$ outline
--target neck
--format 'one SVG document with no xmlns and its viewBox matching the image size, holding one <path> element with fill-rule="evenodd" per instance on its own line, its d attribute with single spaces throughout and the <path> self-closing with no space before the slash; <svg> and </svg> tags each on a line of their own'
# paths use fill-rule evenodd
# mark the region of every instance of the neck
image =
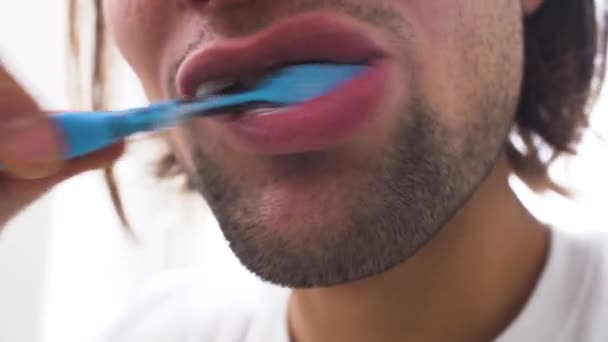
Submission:
<svg viewBox="0 0 608 342">
<path fill-rule="evenodd" d="M 289 311 L 291 331 L 296 342 L 352 341 L 488 341 L 496 337 L 507 327 L 524 305 L 534 286 L 543 267 L 548 247 L 548 231 L 530 215 L 517 199 L 508 184 L 509 170 L 508 164 L 503 157 L 467 204 L 441 231 L 438 235 L 414 256 L 389 272 L 357 282 L 335 287 L 293 291 Z"/>
</svg>

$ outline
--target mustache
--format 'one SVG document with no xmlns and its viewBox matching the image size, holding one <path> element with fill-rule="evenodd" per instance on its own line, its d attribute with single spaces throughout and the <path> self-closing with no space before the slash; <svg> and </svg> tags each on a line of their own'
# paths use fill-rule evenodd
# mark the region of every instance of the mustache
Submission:
<svg viewBox="0 0 608 342">
<path fill-rule="evenodd" d="M 179 67 L 191 52 L 206 44 L 210 44 L 220 36 L 224 38 L 236 38 L 257 33 L 267 28 L 278 20 L 310 12 L 325 11 L 342 15 L 381 31 L 387 32 L 389 37 L 393 37 L 400 41 L 400 45 L 409 40 L 407 33 L 409 24 L 399 13 L 394 6 L 384 3 L 372 3 L 368 0 L 250 0 L 236 2 L 223 6 L 218 2 L 209 8 L 200 29 L 172 66 L 168 81 L 167 90 L 174 98 L 177 94 L 173 86 Z"/>
<path fill-rule="evenodd" d="M 314 11 L 328 11 L 347 16 L 375 27 L 383 27 L 391 31 L 399 31 L 402 19 L 394 7 L 385 3 L 375 3 L 368 0 L 252 0 L 248 1 L 241 1 L 225 6 L 212 6 L 209 12 L 209 25 L 227 37 L 236 37 L 248 34 L 254 33 L 267 27 L 277 20 L 282 18 Z"/>
</svg>

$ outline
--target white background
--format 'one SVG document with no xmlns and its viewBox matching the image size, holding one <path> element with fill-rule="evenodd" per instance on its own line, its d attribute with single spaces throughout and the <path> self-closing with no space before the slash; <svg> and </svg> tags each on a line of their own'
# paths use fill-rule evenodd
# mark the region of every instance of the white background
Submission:
<svg viewBox="0 0 608 342">
<path fill-rule="evenodd" d="M 118 224 L 99 173 L 89 173 L 63 184 L 15 220 L 0 240 L 0 341 L 31 342 L 57 342 L 86 341 L 102 330 L 132 303 L 144 285 L 161 272 L 184 267 L 197 267 L 211 276 L 218 271 L 243 272 L 227 249 L 214 220 L 199 198 L 178 193 L 173 185 L 159 182 L 149 175 L 149 168 L 160 147 L 140 141 L 133 152 L 119 165 L 120 179 L 129 214 L 141 239 L 139 245 L 130 242 Z M 68 108 L 66 69 L 66 21 L 64 0 L 1 0 L 0 5 L 0 57 L 47 109 Z M 606 199 L 608 167 L 608 146 L 591 137 L 581 145 L 581 157 L 568 163 L 558 163 L 553 170 L 555 176 L 576 186 L 581 192 L 575 202 L 553 196 L 535 197 L 515 180 L 514 185 L 524 201 L 539 218 L 573 230 L 605 230 L 607 216 Z M 121 88 L 122 105 L 141 104 L 143 99 L 133 75 L 125 68 L 120 70 L 126 85 Z M 594 118 L 595 129 L 608 136 L 608 120 L 603 102 L 597 109 Z"/>
</svg>

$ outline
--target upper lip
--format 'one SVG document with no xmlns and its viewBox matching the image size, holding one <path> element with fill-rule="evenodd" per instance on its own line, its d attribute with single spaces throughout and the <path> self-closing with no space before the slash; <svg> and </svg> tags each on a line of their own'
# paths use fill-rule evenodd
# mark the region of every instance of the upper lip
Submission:
<svg viewBox="0 0 608 342">
<path fill-rule="evenodd" d="M 326 14 L 308 14 L 281 20 L 266 30 L 254 35 L 242 38 L 221 41 L 193 50 L 184 60 L 177 71 L 175 88 L 181 98 L 192 98 L 200 84 L 218 79 L 235 78 L 239 76 L 296 63 L 317 62 L 351 63 L 356 64 L 369 64 L 384 54 L 379 45 L 358 28 L 344 20 Z"/>
</svg>

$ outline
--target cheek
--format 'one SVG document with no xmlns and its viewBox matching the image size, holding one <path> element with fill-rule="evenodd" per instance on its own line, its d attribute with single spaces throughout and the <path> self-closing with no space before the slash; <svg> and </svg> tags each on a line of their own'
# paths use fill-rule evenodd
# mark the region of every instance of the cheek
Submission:
<svg viewBox="0 0 608 342">
<path fill-rule="evenodd" d="M 468 107 L 475 98 L 488 91 L 496 81 L 496 75 L 510 77 L 508 69 L 518 69 L 518 43 L 513 38 L 517 36 L 518 18 L 520 11 L 515 2 L 508 0 L 495 1 L 490 4 L 484 1 L 456 0 L 415 0 L 403 5 L 410 8 L 412 26 L 415 31 L 413 35 L 416 40 L 414 44 L 419 50 L 411 54 L 415 57 L 416 82 L 424 96 L 432 97 L 435 105 L 440 112 L 455 112 L 464 113 L 470 110 Z"/>
<path fill-rule="evenodd" d="M 463 51 L 467 49 L 465 28 L 462 23 L 471 20 L 472 13 L 468 11 L 466 3 L 471 0 L 394 0 L 407 24 L 405 35 L 408 42 L 399 47 L 403 54 L 402 59 L 405 63 L 405 72 L 408 76 L 413 97 L 427 99 L 438 113 L 457 111 L 462 101 L 460 92 L 461 88 L 456 87 L 455 82 L 462 78 L 465 66 L 462 57 Z M 449 118 L 440 118 L 443 122 Z"/>
<path fill-rule="evenodd" d="M 163 47 L 167 40 L 169 33 L 169 26 L 172 20 L 171 1 L 161 0 L 104 0 L 105 19 L 111 35 L 124 58 L 131 66 L 140 79 L 146 91 L 150 95 L 158 93 Z"/>
</svg>

